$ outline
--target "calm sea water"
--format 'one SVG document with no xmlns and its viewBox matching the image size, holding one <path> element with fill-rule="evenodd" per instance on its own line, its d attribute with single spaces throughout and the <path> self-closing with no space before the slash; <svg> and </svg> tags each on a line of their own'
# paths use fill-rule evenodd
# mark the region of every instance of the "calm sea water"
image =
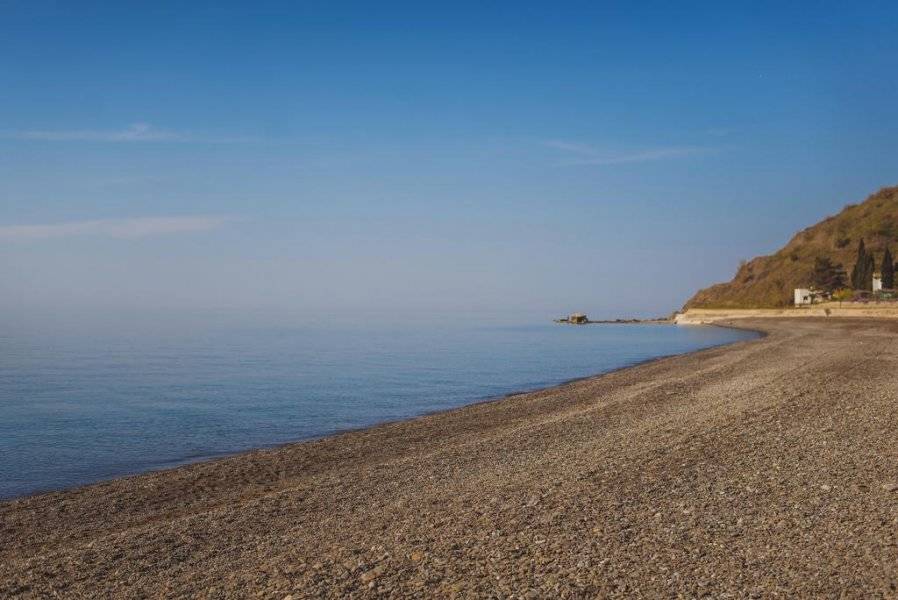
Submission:
<svg viewBox="0 0 898 600">
<path fill-rule="evenodd" d="M 105 327 L 100 329 L 9 326 L 0 332 L 0 498 L 63 488 L 253 448 L 309 438 L 454 407 L 508 393 L 542 387 L 656 358 L 744 339 L 753 334 L 718 328 L 641 325 L 564 326 L 546 322 L 501 323 L 436 320 L 432 322 L 344 323 L 338 320 L 311 324 L 235 326 L 225 322 L 194 326 Z"/>
</svg>

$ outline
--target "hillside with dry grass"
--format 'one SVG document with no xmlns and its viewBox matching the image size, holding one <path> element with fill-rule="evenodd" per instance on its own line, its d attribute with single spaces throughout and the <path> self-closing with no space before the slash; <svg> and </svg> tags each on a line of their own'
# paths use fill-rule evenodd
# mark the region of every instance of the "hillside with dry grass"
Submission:
<svg viewBox="0 0 898 600">
<path fill-rule="evenodd" d="M 878 266 L 887 245 L 891 246 L 893 253 L 898 247 L 898 187 L 882 188 L 860 204 L 846 206 L 838 215 L 832 216 L 796 234 L 785 247 L 774 254 L 755 258 L 741 264 L 735 276 L 730 282 L 717 284 L 701 290 L 687 302 L 685 308 L 756 308 L 789 306 L 793 300 L 793 290 L 797 287 L 809 287 L 815 258 L 828 257 L 835 263 L 840 263 L 849 274 L 854 264 L 860 239 L 864 239 L 867 249 L 875 254 Z"/>
</svg>

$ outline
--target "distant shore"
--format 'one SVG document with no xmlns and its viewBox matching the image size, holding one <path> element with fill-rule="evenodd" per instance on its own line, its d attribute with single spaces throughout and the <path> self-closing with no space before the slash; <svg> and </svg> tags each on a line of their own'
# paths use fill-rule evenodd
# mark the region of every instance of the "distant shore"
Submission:
<svg viewBox="0 0 898 600">
<path fill-rule="evenodd" d="M 765 338 L 677 356 L 543 390 L 364 430 L 0 504 L 0 597 L 63 597 L 338 598 L 367 596 L 586 597 L 771 595 L 864 597 L 893 594 L 898 580 L 897 473 L 898 355 L 892 352 L 898 321 L 807 319 L 742 319 L 735 325 L 768 333 Z"/>
</svg>

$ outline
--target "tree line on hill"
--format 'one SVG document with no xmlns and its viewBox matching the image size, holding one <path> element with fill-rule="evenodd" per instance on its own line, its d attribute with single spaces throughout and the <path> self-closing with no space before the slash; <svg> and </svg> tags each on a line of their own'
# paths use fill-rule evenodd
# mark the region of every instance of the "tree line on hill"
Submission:
<svg viewBox="0 0 898 600">
<path fill-rule="evenodd" d="M 872 291 L 873 274 L 877 271 L 875 255 L 867 251 L 864 240 L 860 239 L 858 249 L 857 258 L 849 279 L 845 270 L 841 264 L 834 264 L 829 257 L 816 257 L 811 279 L 813 287 L 828 293 L 833 293 L 850 287 L 851 290 Z M 883 289 L 893 289 L 895 284 L 895 274 L 898 268 L 891 254 L 890 249 L 886 247 L 878 270 L 881 276 Z"/>
</svg>

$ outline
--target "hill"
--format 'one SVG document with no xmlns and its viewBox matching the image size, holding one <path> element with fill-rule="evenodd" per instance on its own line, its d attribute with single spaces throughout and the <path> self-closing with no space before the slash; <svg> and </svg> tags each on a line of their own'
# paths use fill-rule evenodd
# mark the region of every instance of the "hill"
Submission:
<svg viewBox="0 0 898 600">
<path fill-rule="evenodd" d="M 864 239 L 868 252 L 873 251 L 878 268 L 886 246 L 890 245 L 893 253 L 898 249 L 898 187 L 882 188 L 860 204 L 846 206 L 841 212 L 797 233 L 786 246 L 774 254 L 755 258 L 741 264 L 735 276 L 730 282 L 717 284 L 701 290 L 687 302 L 684 308 L 755 308 L 788 306 L 793 302 L 793 289 L 799 287 L 809 287 L 815 258 L 826 257 L 836 263 L 840 263 L 849 274 L 854 266 L 859 240 Z"/>
</svg>

